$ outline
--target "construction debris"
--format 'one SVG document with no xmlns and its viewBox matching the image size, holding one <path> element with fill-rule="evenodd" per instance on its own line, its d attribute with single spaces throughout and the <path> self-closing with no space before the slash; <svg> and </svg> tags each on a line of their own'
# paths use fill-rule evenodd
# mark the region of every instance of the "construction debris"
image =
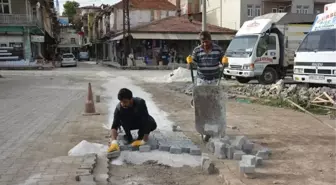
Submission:
<svg viewBox="0 0 336 185">
<path fill-rule="evenodd" d="M 296 84 L 283 84 L 282 79 L 275 84 L 271 85 L 251 84 L 241 84 L 227 85 L 223 86 L 223 90 L 225 90 L 228 94 L 232 94 L 235 98 L 240 97 L 253 97 L 270 99 L 274 100 L 279 99 L 284 99 L 286 98 L 295 100 L 303 104 L 307 104 L 317 96 L 324 92 L 328 94 L 332 100 L 336 100 L 336 89 L 334 88 L 326 87 L 308 88 L 304 86 Z M 188 95 L 192 95 L 193 84 L 189 83 L 184 84 L 186 85 L 174 88 L 174 90 L 184 93 Z"/>
<path fill-rule="evenodd" d="M 324 92 L 312 100 L 310 105 L 327 109 L 329 111 L 328 114 L 330 119 L 332 120 L 336 119 L 336 102 L 335 104 L 336 99 L 334 96 L 334 99 L 325 92 Z"/>
</svg>

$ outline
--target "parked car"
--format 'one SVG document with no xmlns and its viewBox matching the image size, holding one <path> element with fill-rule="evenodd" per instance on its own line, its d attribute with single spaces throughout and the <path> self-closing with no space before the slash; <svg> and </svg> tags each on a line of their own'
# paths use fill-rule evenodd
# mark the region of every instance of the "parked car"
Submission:
<svg viewBox="0 0 336 185">
<path fill-rule="evenodd" d="M 77 60 L 73 54 L 71 53 L 66 53 L 62 55 L 61 66 L 61 67 L 68 66 L 72 66 L 76 67 L 77 65 Z"/>
<path fill-rule="evenodd" d="M 80 52 L 79 55 L 79 61 L 83 61 L 82 60 L 86 61 L 90 61 L 89 55 L 88 52 Z"/>
</svg>

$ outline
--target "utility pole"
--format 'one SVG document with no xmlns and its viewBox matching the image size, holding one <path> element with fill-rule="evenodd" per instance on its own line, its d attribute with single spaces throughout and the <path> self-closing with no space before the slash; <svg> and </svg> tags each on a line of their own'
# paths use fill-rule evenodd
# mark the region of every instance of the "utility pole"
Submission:
<svg viewBox="0 0 336 185">
<path fill-rule="evenodd" d="M 127 59 L 130 52 L 131 41 L 130 30 L 130 26 L 129 9 L 129 0 L 123 0 L 123 46 L 124 54 L 122 62 L 122 66 L 127 65 Z"/>
<path fill-rule="evenodd" d="M 207 22 L 206 17 L 206 8 L 207 10 L 206 5 L 206 1 L 208 0 L 202 0 L 202 31 L 206 31 L 206 26 Z"/>
</svg>

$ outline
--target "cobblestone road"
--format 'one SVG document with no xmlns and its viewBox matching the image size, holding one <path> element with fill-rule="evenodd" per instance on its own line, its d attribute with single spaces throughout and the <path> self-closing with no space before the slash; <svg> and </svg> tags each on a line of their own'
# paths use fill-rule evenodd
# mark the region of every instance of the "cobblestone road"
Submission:
<svg viewBox="0 0 336 185">
<path fill-rule="evenodd" d="M 4 78 L 0 78 L 0 185 L 18 184 L 23 182 L 30 176 L 38 172 L 45 172 L 46 166 L 41 166 L 42 161 L 53 157 L 62 156 L 66 156 L 68 149 L 72 147 L 73 143 L 69 144 L 68 138 L 64 138 L 65 143 L 60 136 L 69 133 L 69 129 L 78 130 L 82 130 L 80 125 L 76 128 L 72 125 L 83 110 L 85 97 L 87 92 L 87 81 L 73 77 L 65 77 L 59 76 L 55 77 L 47 76 L 22 75 L 14 76 L 6 74 Z M 69 179 L 63 182 L 73 182 L 75 179 Z"/>
</svg>

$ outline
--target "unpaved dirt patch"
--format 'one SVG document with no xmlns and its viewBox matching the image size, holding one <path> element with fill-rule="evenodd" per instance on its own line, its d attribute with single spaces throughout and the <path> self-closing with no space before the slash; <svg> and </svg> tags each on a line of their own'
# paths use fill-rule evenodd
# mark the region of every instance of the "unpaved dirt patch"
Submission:
<svg viewBox="0 0 336 185">
<path fill-rule="evenodd" d="M 129 164 L 121 166 L 110 165 L 110 181 L 111 185 L 121 185 L 119 184 L 128 185 L 200 185 L 207 184 L 216 185 L 223 184 L 222 179 L 217 175 L 209 176 L 205 175 L 201 172 L 200 167 L 193 168 L 186 166 L 179 168 L 175 168 L 157 163 L 156 161 L 148 161 L 141 165 L 137 165 Z"/>
<path fill-rule="evenodd" d="M 238 168 L 238 161 L 224 161 L 217 166 L 227 169 L 235 176 L 240 179 L 239 181 L 244 184 L 254 184 L 267 185 L 272 184 L 277 180 L 281 180 L 288 185 L 296 184 L 317 185 L 333 185 L 336 183 L 335 170 L 336 161 L 335 156 L 336 151 L 335 132 L 331 129 L 320 123 L 308 115 L 303 113 L 287 109 L 251 104 L 238 103 L 231 100 L 227 102 L 227 124 L 238 127 L 238 130 L 227 129 L 227 135 L 246 135 L 251 141 L 273 149 L 273 154 L 270 160 L 266 161 L 263 167 L 257 169 L 257 178 L 253 179 L 248 179 L 239 177 Z M 169 118 L 181 127 L 184 132 L 195 141 L 199 141 L 199 137 L 195 130 L 194 119 L 194 111 L 190 106 L 191 97 L 181 93 L 174 92 L 174 83 L 169 84 L 140 84 L 145 90 L 153 95 L 153 99 L 159 106 L 163 110 L 169 114 Z M 320 118 L 331 125 L 335 126 L 335 122 L 321 116 Z"/>
</svg>

